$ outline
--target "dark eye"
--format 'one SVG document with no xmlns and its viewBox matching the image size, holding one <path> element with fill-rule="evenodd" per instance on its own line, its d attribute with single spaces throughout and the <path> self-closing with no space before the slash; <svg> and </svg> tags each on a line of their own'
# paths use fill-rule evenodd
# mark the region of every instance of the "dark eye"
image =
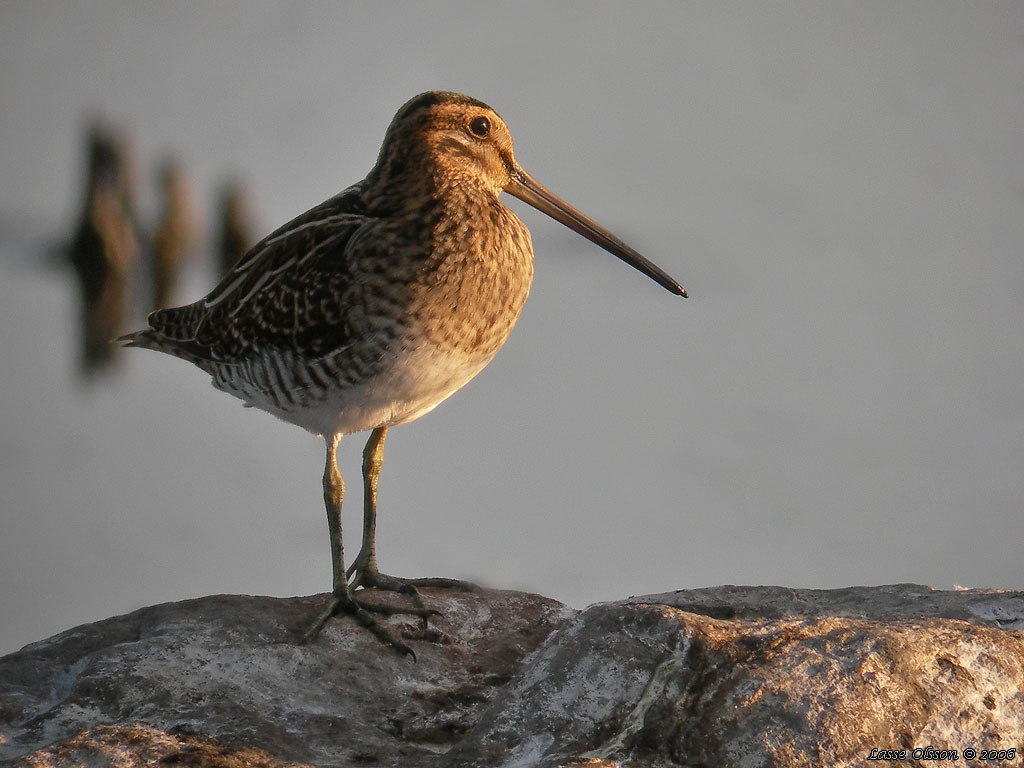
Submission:
<svg viewBox="0 0 1024 768">
<path fill-rule="evenodd" d="M 490 131 L 490 122 L 485 116 L 478 116 L 470 121 L 469 125 L 469 129 L 472 134 L 479 138 L 486 138 Z"/>
</svg>

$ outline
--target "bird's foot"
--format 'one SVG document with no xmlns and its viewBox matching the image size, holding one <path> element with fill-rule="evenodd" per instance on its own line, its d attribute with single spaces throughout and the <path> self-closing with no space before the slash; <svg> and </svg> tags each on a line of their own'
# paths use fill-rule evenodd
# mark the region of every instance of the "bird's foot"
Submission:
<svg viewBox="0 0 1024 768">
<path fill-rule="evenodd" d="M 375 589 L 393 592 L 407 596 L 417 608 L 429 612 L 428 615 L 437 615 L 438 611 L 424 608 L 418 587 L 427 587 L 453 589 L 465 591 L 475 591 L 480 588 L 471 582 L 454 579 L 442 578 L 401 578 L 382 573 L 374 567 L 359 566 L 355 568 L 353 578 L 349 585 L 351 589 Z"/>
<path fill-rule="evenodd" d="M 428 587 L 446 589 L 450 589 L 469 592 L 478 591 L 482 588 L 475 583 L 463 580 L 439 577 L 420 577 L 422 578 L 403 579 L 401 580 L 418 587 Z"/>
<path fill-rule="evenodd" d="M 405 609 L 400 612 L 422 616 L 424 631 L 430 632 L 429 617 L 442 615 L 440 611 L 425 607 L 422 596 L 418 588 L 423 587 L 475 591 L 480 588 L 471 582 L 454 579 L 440 578 L 404 578 L 392 576 L 381 572 L 374 566 L 369 567 L 357 562 L 353 569 L 352 580 L 348 586 L 353 590 L 360 589 L 354 594 L 361 595 L 367 590 L 392 592 L 407 597 L 414 607 L 413 609 Z"/>
<path fill-rule="evenodd" d="M 415 652 L 392 630 L 373 614 L 390 615 L 402 614 L 420 616 L 425 622 L 428 616 L 438 612 L 420 607 L 408 608 L 372 602 L 358 602 L 347 590 L 343 593 L 334 593 L 325 608 L 317 617 L 313 624 L 302 636 L 301 641 L 304 644 L 314 641 L 328 620 L 337 615 L 344 614 L 349 615 L 381 641 L 400 653 L 410 655 L 416 661 Z"/>
</svg>

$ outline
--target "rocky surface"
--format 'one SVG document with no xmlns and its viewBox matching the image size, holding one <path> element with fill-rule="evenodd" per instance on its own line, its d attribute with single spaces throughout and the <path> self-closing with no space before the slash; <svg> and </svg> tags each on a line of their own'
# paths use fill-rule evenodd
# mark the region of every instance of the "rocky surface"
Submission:
<svg viewBox="0 0 1024 768">
<path fill-rule="evenodd" d="M 399 656 L 349 621 L 334 621 L 314 644 L 302 646 L 295 641 L 324 598 L 215 597 L 155 607 L 69 631 L 0 660 L 0 759 L 31 766 L 114 765 L 245 766 L 543 766 L 866 766 L 871 749 L 907 750 L 906 763 L 934 764 L 922 750 L 956 750 L 960 765 L 1024 765 L 1024 592 L 939 591 L 913 585 L 834 590 L 728 587 L 666 593 L 593 606 L 581 614 L 539 596 L 508 592 L 428 593 L 428 603 L 444 612 L 427 630 L 405 618 L 391 620 L 411 639 L 419 660 Z M 980 751 L 1016 749 L 1011 759 L 983 761 Z"/>
<path fill-rule="evenodd" d="M 487 711 L 471 735 L 445 756 L 445 766 L 564 766 L 573 765 L 686 766 L 864 766 L 871 749 L 1006 749 L 1024 744 L 1024 593 L 938 592 L 914 585 L 824 591 L 728 587 L 661 594 L 593 607 L 567 625 L 541 649 Z"/>
<path fill-rule="evenodd" d="M 286 599 L 239 596 L 218 596 L 152 607 L 68 631 L 0 659 L 0 761 L 35 752 L 24 761 L 33 766 L 169 764 L 210 766 L 306 764 L 321 766 L 432 765 L 437 754 L 451 748 L 475 723 L 481 711 L 516 671 L 523 657 L 575 612 L 550 599 L 514 592 L 438 593 L 425 590 L 427 604 L 444 610 L 425 632 L 417 619 L 392 618 L 415 648 L 417 660 L 397 654 L 350 620 L 332 620 L 314 643 L 303 645 L 297 641 L 323 605 L 327 596 Z"/>
</svg>

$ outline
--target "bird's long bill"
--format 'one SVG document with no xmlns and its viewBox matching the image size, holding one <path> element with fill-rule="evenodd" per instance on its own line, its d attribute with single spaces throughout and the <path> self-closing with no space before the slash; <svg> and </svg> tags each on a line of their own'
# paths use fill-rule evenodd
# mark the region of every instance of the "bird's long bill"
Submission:
<svg viewBox="0 0 1024 768">
<path fill-rule="evenodd" d="M 593 242 L 652 279 L 674 294 L 687 297 L 685 289 L 664 271 L 624 243 L 598 224 L 549 191 L 518 166 L 512 173 L 510 183 L 505 187 L 505 191 L 544 213 Z"/>
</svg>

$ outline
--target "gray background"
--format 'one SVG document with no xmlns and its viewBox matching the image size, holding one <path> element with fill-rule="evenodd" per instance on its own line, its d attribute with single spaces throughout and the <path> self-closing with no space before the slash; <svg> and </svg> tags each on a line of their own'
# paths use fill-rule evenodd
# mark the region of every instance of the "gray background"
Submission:
<svg viewBox="0 0 1024 768">
<path fill-rule="evenodd" d="M 121 375 L 87 389 L 74 383 L 74 285 L 64 273 L 39 268 L 43 247 L 74 224 L 81 183 L 81 129 L 89 113 L 101 113 L 133 129 L 150 215 L 155 164 L 171 151 L 188 163 L 212 228 L 214 189 L 228 173 L 248 180 L 264 232 L 365 175 L 394 110 L 417 92 L 438 87 L 466 92 L 495 106 L 511 127 L 519 160 L 534 176 L 666 268 L 692 292 L 679 301 L 571 232 L 512 201 L 534 234 L 536 277 L 530 301 L 509 344 L 481 376 L 429 416 L 391 433 L 382 476 L 379 546 L 383 569 L 401 575 L 446 575 L 542 592 L 576 606 L 646 592 L 728 583 L 817 587 L 909 581 L 1022 589 L 1024 466 L 1024 5 L 1017 3 L 581 3 L 283 4 L 8 2 L 0 6 L 0 610 L 0 654 L 65 628 L 148 604 L 219 592 L 309 594 L 329 587 L 330 567 L 320 488 L 321 442 L 213 390 L 202 373 L 179 361 L 142 350 L 125 355 Z M 351 552 L 357 539 L 360 435 L 343 441 L 342 464 L 351 492 L 346 520 Z M 206 293 L 212 278 L 196 267 L 181 302 Z"/>
</svg>

